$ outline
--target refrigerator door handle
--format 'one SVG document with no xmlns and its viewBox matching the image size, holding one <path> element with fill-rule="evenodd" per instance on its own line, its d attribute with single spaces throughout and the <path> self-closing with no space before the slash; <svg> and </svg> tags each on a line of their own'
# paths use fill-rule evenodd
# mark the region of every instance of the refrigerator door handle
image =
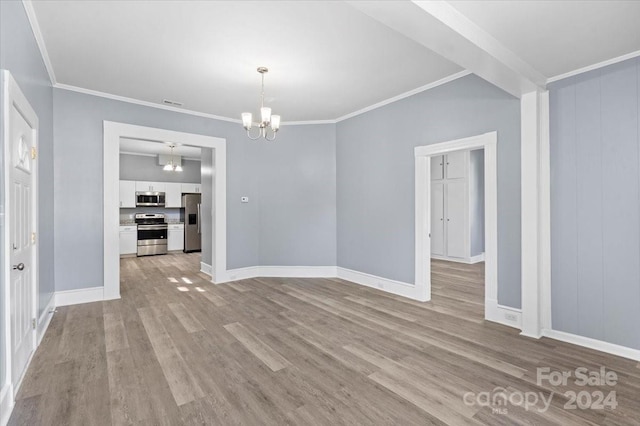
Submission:
<svg viewBox="0 0 640 426">
<path fill-rule="evenodd" d="M 198 203 L 197 206 L 197 230 L 198 234 L 201 234 L 201 203 Z"/>
</svg>

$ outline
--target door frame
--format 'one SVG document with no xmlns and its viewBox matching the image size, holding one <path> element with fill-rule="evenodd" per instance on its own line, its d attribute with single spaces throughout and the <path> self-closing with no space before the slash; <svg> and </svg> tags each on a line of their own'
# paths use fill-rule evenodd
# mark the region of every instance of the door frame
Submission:
<svg viewBox="0 0 640 426">
<path fill-rule="evenodd" d="M 226 260 L 227 223 L 226 216 L 226 139 L 222 138 L 155 128 L 108 121 L 104 121 L 103 149 L 104 155 L 103 186 L 103 203 L 104 277 L 103 300 L 120 299 L 120 265 L 119 242 L 119 176 L 120 164 L 119 157 L 121 137 L 189 145 L 212 148 L 214 152 L 214 193 L 213 202 L 215 214 L 212 229 L 212 282 L 219 283 L 227 281 Z"/>
<path fill-rule="evenodd" d="M 32 329 L 33 349 L 22 375 L 14 384 L 12 376 L 12 354 L 10 274 L 11 259 L 9 230 L 11 229 L 11 200 L 10 191 L 11 163 L 9 117 L 11 105 L 15 106 L 21 113 L 33 130 L 33 146 L 38 153 L 39 121 L 37 115 L 15 80 L 8 70 L 0 70 L 2 83 L 2 112 L 3 132 L 2 139 L 4 178 L 4 211 L 2 240 L 4 269 L 2 279 L 5 285 L 2 287 L 4 316 L 3 321 L 5 341 L 3 354 L 5 371 L 5 380 L 0 385 L 0 412 L 10 414 L 14 403 L 14 397 L 28 368 L 39 342 L 37 336 L 37 327 Z M 31 224 L 36 236 L 32 251 L 32 272 L 31 289 L 33 296 L 31 307 L 31 318 L 37 321 L 39 276 L 38 251 L 39 247 L 38 230 L 38 161 L 33 161 L 31 177 Z M 0 423 L 8 419 L 0 418 Z"/>
<path fill-rule="evenodd" d="M 415 283 L 417 292 L 421 300 L 431 300 L 431 257 L 430 253 L 431 205 L 431 157 L 457 151 L 480 149 L 484 149 L 485 224 L 485 319 L 497 321 L 497 289 L 498 279 L 497 270 L 498 266 L 497 221 L 497 132 L 493 131 L 479 135 L 430 145 L 415 147 L 414 152 L 415 158 Z"/>
</svg>

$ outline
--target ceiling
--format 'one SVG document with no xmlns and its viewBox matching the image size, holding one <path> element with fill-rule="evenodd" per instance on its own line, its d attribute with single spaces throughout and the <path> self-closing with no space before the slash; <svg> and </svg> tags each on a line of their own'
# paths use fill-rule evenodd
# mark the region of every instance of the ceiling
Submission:
<svg viewBox="0 0 640 426">
<path fill-rule="evenodd" d="M 120 138 L 120 152 L 134 154 L 155 155 L 162 154 L 167 155 L 171 154 L 170 145 L 169 143 L 145 140 L 125 138 Z M 176 145 L 173 151 L 174 155 L 183 157 L 185 159 L 189 159 L 200 160 L 201 156 L 201 148 L 183 145 Z"/>
<path fill-rule="evenodd" d="M 347 3 L 338 1 L 74 1 L 37 1 L 32 3 L 57 83 L 159 104 L 165 99 L 182 102 L 184 109 L 236 119 L 246 110 L 256 113 L 259 105 L 260 76 L 255 70 L 260 65 L 271 69 L 265 78 L 266 103 L 285 121 L 332 120 L 463 71 L 460 67 L 361 12 Z M 455 8 L 547 78 L 572 71 L 582 67 L 640 50 L 640 2 L 594 1 L 450 1 Z"/>
<path fill-rule="evenodd" d="M 491 35 L 507 48 L 548 78 L 560 75 L 633 52 L 640 50 L 640 1 L 546 1 L 542 0 L 522 1 L 448 1 L 473 22 Z"/>
</svg>

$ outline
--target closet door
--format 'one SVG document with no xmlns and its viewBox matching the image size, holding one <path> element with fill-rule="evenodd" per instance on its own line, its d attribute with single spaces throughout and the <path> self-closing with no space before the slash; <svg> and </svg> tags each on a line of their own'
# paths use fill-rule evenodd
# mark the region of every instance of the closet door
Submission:
<svg viewBox="0 0 640 426">
<path fill-rule="evenodd" d="M 431 183 L 431 253 L 437 255 L 445 255 L 444 249 L 445 247 L 445 236 L 444 232 L 445 228 L 444 219 L 444 183 Z"/>
<path fill-rule="evenodd" d="M 446 184 L 446 217 L 447 235 L 446 254 L 450 257 L 465 258 L 465 247 L 466 220 L 465 209 L 465 181 L 453 181 Z"/>
<path fill-rule="evenodd" d="M 444 177 L 444 156 L 440 155 L 441 156 L 435 156 L 431 157 L 431 180 L 442 180 Z"/>
<path fill-rule="evenodd" d="M 466 177 L 466 172 L 468 165 L 468 151 L 463 151 L 459 152 L 454 152 L 446 155 L 445 159 L 446 173 L 446 178 L 449 179 L 462 178 Z"/>
</svg>

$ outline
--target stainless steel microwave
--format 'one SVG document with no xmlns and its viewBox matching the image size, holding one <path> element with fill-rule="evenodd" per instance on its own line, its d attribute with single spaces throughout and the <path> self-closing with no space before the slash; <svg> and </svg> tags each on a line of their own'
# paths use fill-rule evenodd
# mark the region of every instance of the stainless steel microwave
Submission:
<svg viewBox="0 0 640 426">
<path fill-rule="evenodd" d="M 165 192 L 136 192 L 136 206 L 158 206 L 165 207 Z"/>
</svg>

